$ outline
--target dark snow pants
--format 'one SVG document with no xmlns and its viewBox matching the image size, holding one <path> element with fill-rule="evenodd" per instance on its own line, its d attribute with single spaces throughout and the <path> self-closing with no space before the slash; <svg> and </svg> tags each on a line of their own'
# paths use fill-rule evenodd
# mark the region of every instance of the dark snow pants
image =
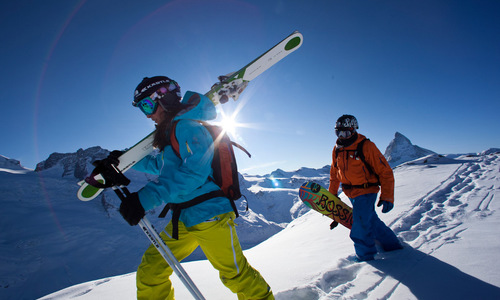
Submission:
<svg viewBox="0 0 500 300">
<path fill-rule="evenodd" d="M 379 242 L 385 251 L 389 251 L 401 248 L 401 244 L 393 231 L 380 220 L 375 210 L 375 202 L 377 198 L 377 193 L 372 193 L 359 196 L 350 200 L 353 206 L 353 223 L 350 235 L 350 237 L 353 241 L 356 254 L 359 260 L 365 261 L 374 259 L 374 257 L 377 252 L 375 241 Z"/>
</svg>

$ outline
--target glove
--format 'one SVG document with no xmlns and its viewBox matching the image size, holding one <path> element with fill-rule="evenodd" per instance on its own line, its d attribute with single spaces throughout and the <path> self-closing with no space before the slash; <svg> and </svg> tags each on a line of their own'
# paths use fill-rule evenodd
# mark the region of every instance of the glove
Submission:
<svg viewBox="0 0 500 300">
<path fill-rule="evenodd" d="M 337 227 L 339 223 L 338 222 L 334 220 L 330 225 L 330 230 L 332 230 L 336 227 Z"/>
<path fill-rule="evenodd" d="M 118 166 L 119 162 L 119 158 L 123 152 L 118 150 L 114 150 L 106 158 L 101 160 L 97 160 L 92 163 L 95 167 L 90 176 L 84 179 L 87 183 L 95 187 L 102 188 L 106 188 L 117 185 L 128 185 L 130 182 L 130 180 L 124 176 L 121 172 L 111 166 Z M 105 180 L 107 182 L 104 184 L 100 182 L 96 181 L 94 177 L 100 173 Z"/>
<path fill-rule="evenodd" d="M 123 199 L 119 209 L 120 213 L 125 220 L 132 226 L 137 225 L 141 219 L 145 216 L 145 211 L 141 204 L 137 192 L 131 194 Z"/>
<path fill-rule="evenodd" d="M 384 200 L 379 200 L 377 207 L 383 206 L 382 211 L 382 213 L 386 213 L 392 210 L 394 206 L 395 205 L 391 202 Z"/>
<path fill-rule="evenodd" d="M 119 163 L 119 158 L 123 153 L 124 152 L 117 150 L 113 150 L 106 158 L 101 160 L 97 160 L 92 163 L 95 167 L 103 167 L 108 165 L 112 165 L 117 166 Z"/>
</svg>

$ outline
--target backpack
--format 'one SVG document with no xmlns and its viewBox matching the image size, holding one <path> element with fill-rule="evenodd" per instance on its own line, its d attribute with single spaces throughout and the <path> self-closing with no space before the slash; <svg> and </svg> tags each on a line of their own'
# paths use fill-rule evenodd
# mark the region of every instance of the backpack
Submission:
<svg viewBox="0 0 500 300">
<path fill-rule="evenodd" d="M 337 147 L 335 150 L 335 167 L 337 163 L 336 161 L 338 154 L 341 151 L 349 151 L 354 152 L 354 159 L 359 158 L 363 163 L 370 174 L 375 175 L 377 179 L 377 183 L 370 183 L 368 182 L 364 184 L 360 185 L 353 185 L 343 184 L 342 182 L 342 188 L 348 189 L 355 188 L 366 188 L 372 186 L 376 186 L 380 185 L 379 175 L 375 173 L 372 167 L 366 160 L 363 151 L 363 146 L 366 141 L 370 141 L 367 138 L 362 140 L 358 143 L 356 150 L 339 150 Z"/>
<path fill-rule="evenodd" d="M 168 203 L 159 216 L 160 218 L 164 217 L 171 208 L 173 212 L 172 215 L 173 230 L 172 237 L 178 240 L 178 222 L 181 210 L 196 205 L 213 198 L 218 197 L 224 197 L 228 198 L 237 218 L 239 214 L 234 202 L 242 197 L 240 189 L 236 160 L 234 155 L 233 146 L 237 147 L 251 157 L 250 153 L 240 145 L 230 140 L 229 136 L 223 130 L 220 126 L 212 125 L 203 121 L 197 121 L 205 127 L 210 133 L 214 142 L 214 154 L 211 166 L 213 171 L 212 177 L 208 178 L 220 187 L 220 190 L 213 191 L 182 203 Z M 170 140 L 172 148 L 175 153 L 180 159 L 179 144 L 175 135 L 175 129 L 179 121 L 175 121 L 172 125 L 170 132 Z"/>
</svg>

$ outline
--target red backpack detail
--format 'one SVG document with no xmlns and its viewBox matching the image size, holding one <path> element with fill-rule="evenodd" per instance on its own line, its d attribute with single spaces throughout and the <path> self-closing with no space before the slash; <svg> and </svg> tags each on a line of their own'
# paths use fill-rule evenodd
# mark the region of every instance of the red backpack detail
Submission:
<svg viewBox="0 0 500 300">
<path fill-rule="evenodd" d="M 246 153 L 250 157 L 250 153 L 240 145 L 232 141 L 224 130 L 219 126 L 213 125 L 203 121 L 197 121 L 205 127 L 210 133 L 214 142 L 214 154 L 211 166 L 213 170 L 213 174 L 210 179 L 220 187 L 220 190 L 205 194 L 183 203 L 175 204 L 171 203 L 167 204 L 165 208 L 159 216 L 164 217 L 170 208 L 173 210 L 173 214 L 172 219 L 174 227 L 173 234 L 173 238 L 178 238 L 177 231 L 177 224 L 181 209 L 190 207 L 216 197 L 224 197 L 228 198 L 237 218 L 239 215 L 234 201 L 242 197 L 240 189 L 237 167 L 233 146 L 237 147 Z M 176 126 L 179 121 L 175 121 L 172 125 L 170 132 L 170 140 L 172 148 L 175 154 L 180 158 L 179 145 L 175 133 Z"/>
</svg>

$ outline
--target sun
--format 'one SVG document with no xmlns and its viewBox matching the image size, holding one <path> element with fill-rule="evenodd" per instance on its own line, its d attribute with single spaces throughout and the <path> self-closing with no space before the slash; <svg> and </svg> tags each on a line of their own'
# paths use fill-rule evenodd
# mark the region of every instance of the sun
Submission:
<svg viewBox="0 0 500 300">
<path fill-rule="evenodd" d="M 236 103 L 230 102 L 225 104 L 225 107 L 219 107 L 217 110 L 217 120 L 213 123 L 219 126 L 234 139 L 241 139 L 238 132 L 240 128 L 251 128 L 254 126 L 251 124 L 238 122 L 238 118 L 239 114 L 247 101 L 247 97 L 240 97 L 240 100 Z"/>
<path fill-rule="evenodd" d="M 229 133 L 234 136 L 236 134 L 236 130 L 238 126 L 238 124 L 236 120 L 235 121 L 235 116 L 232 116 L 222 115 L 222 118 L 220 122 L 220 126 L 224 129 L 223 130 Z"/>
</svg>

